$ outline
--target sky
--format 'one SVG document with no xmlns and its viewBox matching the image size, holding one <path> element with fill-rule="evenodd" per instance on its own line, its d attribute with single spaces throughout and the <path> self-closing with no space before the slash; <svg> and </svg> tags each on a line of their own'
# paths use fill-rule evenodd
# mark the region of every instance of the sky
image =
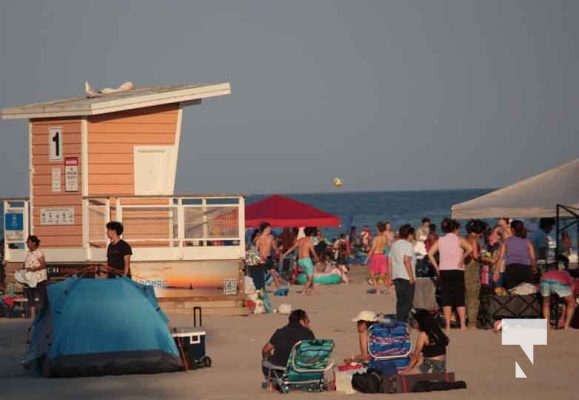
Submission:
<svg viewBox="0 0 579 400">
<path fill-rule="evenodd" d="M 0 108 L 83 95 L 85 79 L 97 87 L 114 87 L 131 80 L 137 86 L 191 83 L 231 82 L 232 95 L 208 100 L 185 109 L 175 193 L 303 193 L 332 191 L 332 178 L 343 178 L 343 191 L 373 191 L 501 187 L 578 157 L 579 131 L 579 1 L 554 0 L 464 0 L 400 1 L 256 0 L 205 1 L 105 0 L 94 1 L 60 0 L 31 1 L 3 0 L 0 4 Z M 0 197 L 28 196 L 27 120 L 0 121 Z"/>
</svg>

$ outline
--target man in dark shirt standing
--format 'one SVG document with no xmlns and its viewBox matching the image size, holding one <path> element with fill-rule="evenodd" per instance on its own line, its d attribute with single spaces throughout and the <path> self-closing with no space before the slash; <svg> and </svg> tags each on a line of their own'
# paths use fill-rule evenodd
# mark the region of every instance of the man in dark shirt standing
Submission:
<svg viewBox="0 0 579 400">
<path fill-rule="evenodd" d="M 120 238 L 123 232 L 123 226 L 120 222 L 114 221 L 106 223 L 106 233 L 110 242 L 107 249 L 107 266 L 115 271 L 109 271 L 108 278 L 112 278 L 118 275 L 126 276 L 126 277 L 131 278 L 130 264 L 130 258 L 132 254 L 132 250 L 129 244 Z"/>
<path fill-rule="evenodd" d="M 298 309 L 291 312 L 289 316 L 289 323 L 282 328 L 276 330 L 268 342 L 264 346 L 262 350 L 263 364 L 263 372 L 267 378 L 267 370 L 266 366 L 270 364 L 277 366 L 285 367 L 291 350 L 296 343 L 302 340 L 312 340 L 316 338 L 313 333 L 309 328 L 310 321 L 308 316 L 304 310 Z M 269 389 L 272 390 L 271 386 Z"/>
</svg>

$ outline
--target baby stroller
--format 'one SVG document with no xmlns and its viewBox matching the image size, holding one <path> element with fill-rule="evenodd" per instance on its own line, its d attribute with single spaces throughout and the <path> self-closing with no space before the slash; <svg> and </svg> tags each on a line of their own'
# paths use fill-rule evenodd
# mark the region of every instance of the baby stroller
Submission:
<svg viewBox="0 0 579 400">
<path fill-rule="evenodd" d="M 286 367 L 281 367 L 265 363 L 264 366 L 268 372 L 265 385 L 271 382 L 283 393 L 287 393 L 292 389 L 297 389 L 309 391 L 324 391 L 328 390 L 328 383 L 325 379 L 325 372 L 332 368 L 334 362 L 333 357 L 334 345 L 334 341 L 330 339 L 316 339 L 301 341 L 295 344 L 290 353 Z"/>
<path fill-rule="evenodd" d="M 397 374 L 397 372 L 406 368 L 409 364 L 410 356 L 413 347 L 409 324 L 402 322 L 392 320 L 385 322 L 374 323 L 369 329 L 368 352 L 372 360 L 367 367 L 374 368 L 382 372 L 383 375 L 390 376 Z"/>
</svg>

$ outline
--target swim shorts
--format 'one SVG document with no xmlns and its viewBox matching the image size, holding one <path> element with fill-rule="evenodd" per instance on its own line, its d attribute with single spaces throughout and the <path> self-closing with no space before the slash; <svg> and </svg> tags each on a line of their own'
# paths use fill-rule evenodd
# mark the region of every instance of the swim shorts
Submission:
<svg viewBox="0 0 579 400">
<path fill-rule="evenodd" d="M 556 280 L 548 279 L 541 279 L 540 284 L 540 290 L 543 297 L 547 297 L 554 293 L 561 297 L 561 298 L 569 296 L 573 293 L 571 288 L 563 283 Z"/>
<path fill-rule="evenodd" d="M 446 373 L 446 360 L 438 360 L 434 359 L 424 358 L 422 364 L 417 368 L 423 373 Z"/>
<path fill-rule="evenodd" d="M 376 253 L 371 256 L 369 268 L 370 272 L 376 275 L 382 275 L 387 274 L 388 270 L 388 259 L 385 254 L 381 253 Z"/>
<path fill-rule="evenodd" d="M 314 265 L 312 259 L 308 257 L 309 258 L 302 258 L 298 259 L 298 266 L 300 266 L 304 271 L 308 277 L 313 275 L 314 273 Z"/>
</svg>

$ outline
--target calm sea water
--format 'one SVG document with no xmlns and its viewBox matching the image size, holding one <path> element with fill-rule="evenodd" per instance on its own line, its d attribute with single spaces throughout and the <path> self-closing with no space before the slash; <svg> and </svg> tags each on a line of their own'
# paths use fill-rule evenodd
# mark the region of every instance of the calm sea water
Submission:
<svg viewBox="0 0 579 400">
<path fill-rule="evenodd" d="M 451 214 L 451 206 L 456 203 L 463 202 L 487 193 L 495 189 L 467 189 L 463 190 L 404 191 L 376 192 L 340 192 L 317 194 L 289 194 L 285 196 L 307 203 L 324 211 L 340 216 L 343 228 L 339 229 L 323 229 L 325 236 L 331 239 L 348 230 L 351 225 L 357 226 L 358 233 L 364 225 L 369 225 L 374 231 L 377 222 L 387 220 L 391 222 L 394 229 L 405 223 L 411 223 L 415 228 L 419 226 L 422 218 L 427 215 L 439 228 L 441 219 Z M 248 204 L 255 202 L 267 197 L 267 195 L 251 195 L 247 200 Z"/>
<path fill-rule="evenodd" d="M 286 194 L 286 196 L 306 203 L 325 211 L 339 216 L 342 221 L 342 228 L 323 229 L 325 235 L 331 239 L 336 237 L 341 233 L 348 231 L 350 226 L 355 225 L 359 231 L 365 225 L 369 225 L 374 231 L 377 222 L 386 220 L 390 221 L 395 229 L 405 223 L 410 223 L 415 227 L 419 226 L 421 218 L 427 215 L 439 228 L 441 219 L 450 215 L 452 205 L 461 202 L 466 201 L 487 193 L 495 189 L 464 189 L 462 190 L 435 190 L 413 191 L 363 192 L 346 192 L 338 191 L 330 193 L 308 194 Z M 269 196 L 267 195 L 250 195 L 247 200 L 248 205 Z M 3 237 L 3 230 L 4 224 L 2 220 L 0 226 L 0 237 Z M 0 203 L 0 220 L 3 219 L 2 205 Z M 569 232 L 574 238 L 574 229 Z M 489 223 L 495 223 L 492 219 Z"/>
<path fill-rule="evenodd" d="M 373 192 L 342 192 L 311 194 L 286 194 L 286 196 L 304 202 L 327 212 L 337 215 L 341 218 L 344 230 L 353 225 L 358 226 L 358 232 L 363 225 L 368 225 L 373 229 L 378 221 L 389 220 L 395 229 L 405 223 L 410 223 L 417 228 L 423 216 L 429 216 L 434 223 L 438 224 L 443 217 L 450 215 L 450 209 L 453 204 L 471 199 L 491 191 L 491 189 L 468 189 L 466 190 L 407 191 Z M 329 237 L 336 237 L 343 229 L 324 229 L 325 234 Z M 248 204 L 258 201 L 269 195 L 250 195 L 247 200 Z M 2 208 L 0 204 L 0 215 L 2 219 L 0 227 L 0 237 L 3 237 L 3 215 Z"/>
</svg>

